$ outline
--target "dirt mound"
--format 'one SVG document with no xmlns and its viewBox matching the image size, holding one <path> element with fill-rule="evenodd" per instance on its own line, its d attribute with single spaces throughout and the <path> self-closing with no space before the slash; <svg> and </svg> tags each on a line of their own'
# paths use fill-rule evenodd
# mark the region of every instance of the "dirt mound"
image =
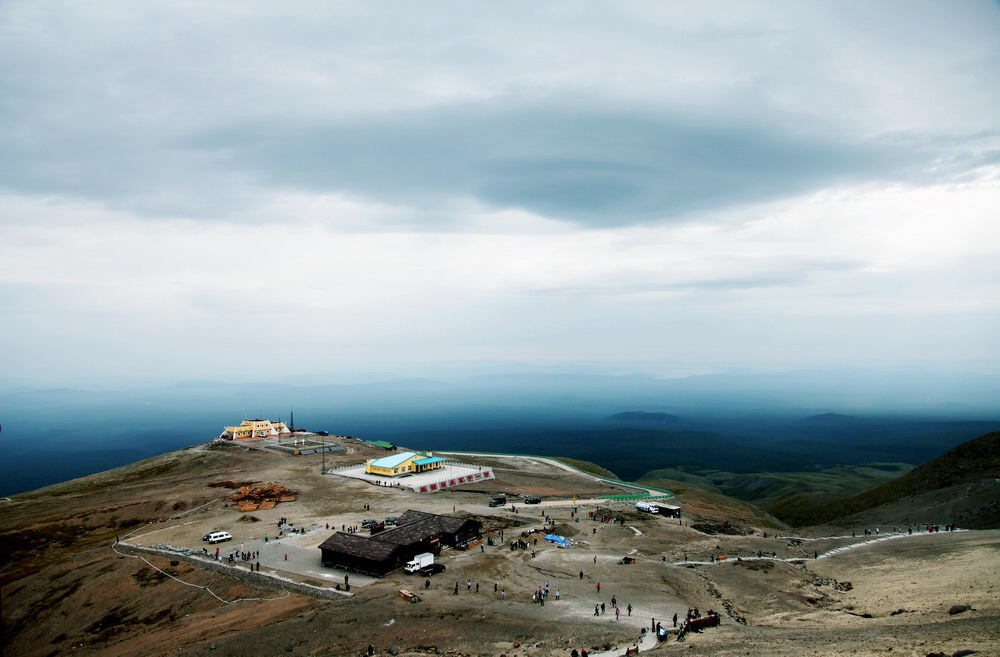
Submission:
<svg viewBox="0 0 1000 657">
<path fill-rule="evenodd" d="M 692 524 L 691 528 L 703 533 L 711 535 L 720 535 L 743 536 L 752 532 L 744 528 L 738 527 L 727 520 L 725 523 L 709 523 L 705 522 Z"/>
<path fill-rule="evenodd" d="M 252 480 L 237 482 L 229 480 L 222 481 L 207 484 L 210 487 L 221 488 L 238 489 L 244 487 L 249 487 L 258 482 Z"/>
<path fill-rule="evenodd" d="M 238 509 L 244 513 L 259 510 L 268 510 L 273 508 L 280 502 L 292 502 L 297 500 L 298 491 L 292 490 L 276 483 L 270 483 L 260 487 L 240 486 L 236 493 L 230 495 L 226 498 L 236 503 Z"/>
</svg>

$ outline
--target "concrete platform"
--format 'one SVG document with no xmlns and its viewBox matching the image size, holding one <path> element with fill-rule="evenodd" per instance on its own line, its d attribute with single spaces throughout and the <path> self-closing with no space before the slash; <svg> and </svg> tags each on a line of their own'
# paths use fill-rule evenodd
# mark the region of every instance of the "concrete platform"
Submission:
<svg viewBox="0 0 1000 657">
<path fill-rule="evenodd" d="M 445 467 L 424 473 L 405 475 L 398 477 L 389 477 L 367 474 L 364 463 L 328 470 L 329 474 L 364 480 L 376 485 L 408 488 L 417 492 L 428 493 L 495 478 L 493 467 L 450 462 Z"/>
<path fill-rule="evenodd" d="M 324 452 L 329 453 L 340 453 L 346 450 L 340 443 L 327 441 L 326 443 L 310 438 L 305 439 L 289 439 L 279 443 L 278 441 L 269 442 L 263 445 L 265 448 L 291 455 L 302 455 L 315 454 Z"/>
</svg>

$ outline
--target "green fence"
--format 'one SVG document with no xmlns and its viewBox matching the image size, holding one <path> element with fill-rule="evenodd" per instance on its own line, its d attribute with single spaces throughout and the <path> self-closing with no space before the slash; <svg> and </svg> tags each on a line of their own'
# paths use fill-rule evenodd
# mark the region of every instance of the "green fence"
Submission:
<svg viewBox="0 0 1000 657">
<path fill-rule="evenodd" d="M 653 495 L 647 494 L 623 495 L 611 495 L 601 496 L 601 499 L 612 501 L 634 501 L 660 499 L 665 499 L 673 497 L 672 493 L 667 492 L 666 494 Z"/>
</svg>

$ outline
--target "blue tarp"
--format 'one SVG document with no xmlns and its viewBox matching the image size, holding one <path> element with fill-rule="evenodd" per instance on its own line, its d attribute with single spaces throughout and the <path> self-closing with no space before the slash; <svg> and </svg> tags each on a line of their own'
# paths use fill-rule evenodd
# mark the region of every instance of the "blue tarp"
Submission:
<svg viewBox="0 0 1000 657">
<path fill-rule="evenodd" d="M 572 547 L 572 543 L 563 537 L 554 534 L 550 534 L 545 536 L 545 540 L 556 544 L 563 547 Z"/>
</svg>

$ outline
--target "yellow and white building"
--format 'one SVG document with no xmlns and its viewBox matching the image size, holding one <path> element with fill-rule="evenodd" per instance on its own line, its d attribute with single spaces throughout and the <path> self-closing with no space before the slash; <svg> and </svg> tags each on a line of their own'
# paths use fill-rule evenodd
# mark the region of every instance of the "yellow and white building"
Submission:
<svg viewBox="0 0 1000 657">
<path fill-rule="evenodd" d="M 230 426 L 226 427 L 221 437 L 237 440 L 256 440 L 278 436 L 282 434 L 289 434 L 291 430 L 282 422 L 272 422 L 267 420 L 257 419 L 245 420 L 238 426 Z"/>
<path fill-rule="evenodd" d="M 444 468 L 447 459 L 439 457 L 434 457 L 432 453 L 403 452 L 378 459 L 371 459 L 366 462 L 365 471 L 368 474 L 384 476 L 400 476 L 419 473 Z"/>
</svg>

